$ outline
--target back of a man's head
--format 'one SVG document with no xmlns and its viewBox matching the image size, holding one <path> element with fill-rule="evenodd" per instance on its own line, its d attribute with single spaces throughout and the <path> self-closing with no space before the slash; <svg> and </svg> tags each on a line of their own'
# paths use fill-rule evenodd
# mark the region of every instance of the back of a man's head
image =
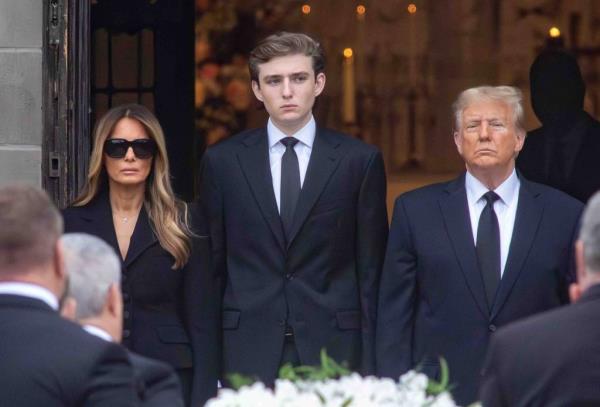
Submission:
<svg viewBox="0 0 600 407">
<path fill-rule="evenodd" d="M 121 274 L 121 263 L 113 248 L 99 238 L 88 234 L 80 233 L 64 234 L 61 240 L 64 252 L 65 265 L 69 278 L 69 284 L 68 295 L 77 302 L 75 318 L 79 320 L 97 317 L 101 314 L 107 300 L 108 290 L 112 284 L 119 285 Z"/>
<path fill-rule="evenodd" d="M 62 217 L 45 192 L 39 188 L 27 185 L 13 185 L 0 188 L 0 279 L 11 279 L 37 268 L 46 266 L 52 262 L 54 258 L 57 241 L 62 233 L 63 227 Z"/>
</svg>

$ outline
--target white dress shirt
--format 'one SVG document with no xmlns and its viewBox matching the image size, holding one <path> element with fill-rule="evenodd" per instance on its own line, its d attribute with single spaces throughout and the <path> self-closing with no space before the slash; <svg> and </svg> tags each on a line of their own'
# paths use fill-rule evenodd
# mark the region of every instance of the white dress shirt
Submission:
<svg viewBox="0 0 600 407">
<path fill-rule="evenodd" d="M 501 275 L 503 275 L 507 259 L 513 232 L 517 209 L 520 186 L 520 182 L 514 169 L 512 174 L 501 184 L 494 191 L 500 198 L 494 204 L 494 210 L 498 219 L 500 235 Z M 465 184 L 470 217 L 473 236 L 473 240 L 476 246 L 478 224 L 482 212 L 486 204 L 483 195 L 489 191 L 488 188 L 467 171 L 465 178 Z"/>
<path fill-rule="evenodd" d="M 267 126 L 270 166 L 274 192 L 278 209 L 280 211 L 281 168 L 282 157 L 286 148 L 281 142 L 284 137 L 290 137 L 277 128 L 269 118 Z M 300 172 L 300 184 L 302 188 L 308 166 L 316 133 L 316 123 L 312 115 L 311 118 L 307 124 L 297 132 L 290 136 L 300 140 L 294 147 L 298 160 Z"/>
<path fill-rule="evenodd" d="M 53 309 L 58 310 L 59 305 L 58 300 L 54 294 L 49 290 L 41 286 L 35 284 L 20 282 L 2 282 L 0 285 L 0 294 L 5 294 L 16 295 L 41 300 Z"/>
<path fill-rule="evenodd" d="M 91 325 L 85 325 L 84 324 L 83 329 L 90 334 L 109 342 L 114 342 L 114 340 L 112 336 L 106 331 L 98 327 Z"/>
</svg>

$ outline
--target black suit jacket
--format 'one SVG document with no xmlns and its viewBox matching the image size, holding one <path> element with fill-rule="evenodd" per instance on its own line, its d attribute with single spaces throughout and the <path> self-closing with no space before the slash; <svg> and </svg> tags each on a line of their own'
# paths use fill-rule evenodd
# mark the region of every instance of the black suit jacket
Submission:
<svg viewBox="0 0 600 407">
<path fill-rule="evenodd" d="M 210 286 L 210 251 L 208 237 L 202 237 L 202 223 L 198 211 L 193 211 L 193 230 L 200 235 L 193 239 L 192 255 L 186 266 L 179 270 L 171 269 L 174 261 L 173 257 L 161 247 L 151 227 L 146 211 L 142 208 L 132 236 L 127 256 L 123 262 L 122 285 L 124 305 L 124 320 L 123 343 L 127 348 L 142 355 L 168 363 L 176 369 L 193 369 L 191 396 L 192 404 L 200 405 L 216 393 L 218 369 L 218 296 Z M 86 206 L 69 208 L 64 211 L 65 232 L 83 232 L 98 236 L 103 239 L 120 254 L 114 229 L 108 193 L 102 193 Z"/>
<path fill-rule="evenodd" d="M 569 133 L 570 141 L 577 144 L 574 148 L 575 153 L 571 160 L 571 164 L 566 171 L 564 184 L 557 184 L 551 177 L 551 166 L 556 165 L 553 161 L 552 141 L 548 136 L 544 126 L 528 133 L 522 150 L 517 158 L 517 167 L 527 179 L 557 188 L 583 202 L 587 201 L 600 187 L 600 123 L 585 112 L 581 112 Z"/>
<path fill-rule="evenodd" d="M 540 406 L 548 407 L 571 406 L 600 406 L 600 326 L 598 322 L 600 315 L 600 284 L 589 288 L 577 303 L 514 323 L 502 329 L 492 338 L 485 365 L 481 393 L 481 400 L 484 407 L 491 406 L 529 407 Z"/>
<path fill-rule="evenodd" d="M 385 177 L 382 157 L 376 148 L 334 131 L 318 128 L 304 182 L 297 205 L 291 237 L 286 241 L 276 203 L 270 170 L 267 129 L 245 131 L 207 150 L 203 162 L 201 199 L 209 220 L 216 271 L 223 284 L 223 358 L 225 374 L 235 372 L 257 376 L 268 382 L 275 379 L 280 361 L 286 323 L 293 328 L 296 346 L 302 364 L 319 364 L 319 351 L 325 347 L 330 356 L 354 369 L 362 367 L 364 372 L 372 372 L 374 359 L 374 328 L 377 288 L 387 235 L 387 218 L 385 202 Z"/>
<path fill-rule="evenodd" d="M 138 406 L 133 383 L 133 371 L 124 348 L 92 336 L 82 330 L 80 326 L 62 318 L 46 304 L 39 300 L 21 296 L 0 294 L 0 407 L 39 406 L 49 407 L 60 406 Z"/>
<path fill-rule="evenodd" d="M 133 367 L 136 384 L 136 389 L 142 406 L 147 407 L 183 407 L 184 404 L 182 396 L 182 392 L 178 377 L 170 366 L 164 363 L 136 354 L 132 352 L 128 352 L 129 359 Z"/>
<path fill-rule="evenodd" d="M 454 396 L 461 405 L 470 403 L 477 398 L 481 367 L 489 339 L 498 327 L 510 322 L 566 303 L 568 282 L 572 279 L 572 249 L 582 208 L 581 203 L 561 192 L 526 180 L 522 177 L 514 229 L 506 265 L 491 313 L 486 302 L 484 286 L 478 268 L 463 175 L 450 182 L 428 186 L 401 195 L 396 201 L 380 289 L 377 330 L 377 368 L 380 375 L 396 378 L 409 369 L 419 366 L 428 376 L 439 376 L 438 357 L 443 356 L 449 364 L 451 382 L 456 386 Z"/>
</svg>

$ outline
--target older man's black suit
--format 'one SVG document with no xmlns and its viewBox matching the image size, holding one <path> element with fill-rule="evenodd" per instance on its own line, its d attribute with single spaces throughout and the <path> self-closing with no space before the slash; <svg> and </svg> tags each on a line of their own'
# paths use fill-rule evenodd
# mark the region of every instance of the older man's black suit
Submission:
<svg viewBox="0 0 600 407">
<path fill-rule="evenodd" d="M 201 198 L 209 219 L 216 270 L 223 283 L 223 357 L 225 374 L 235 372 L 257 376 L 269 382 L 275 378 L 281 359 L 286 321 L 293 328 L 296 348 L 302 364 L 319 364 L 319 353 L 322 347 L 336 360 L 348 363 L 350 368 L 372 372 L 374 367 L 374 328 L 377 288 L 387 235 L 387 217 L 385 205 L 385 176 L 382 158 L 377 149 L 340 133 L 318 128 L 316 134 L 305 179 L 297 205 L 291 235 L 285 238 L 274 194 L 270 169 L 266 129 L 251 130 L 235 136 L 209 149 L 205 154 Z"/>
<path fill-rule="evenodd" d="M 170 366 L 162 362 L 141 356 L 132 352 L 127 352 L 134 371 L 136 389 L 141 406 L 148 407 L 183 407 L 184 403 L 183 401 L 181 388 L 178 377 Z"/>
<path fill-rule="evenodd" d="M 597 321 L 600 317 L 600 285 L 595 285 L 588 289 L 577 303 L 514 323 L 500 330 L 491 340 L 487 359 L 485 364 L 481 392 L 481 397 L 484 407 L 555 406 L 600 406 L 600 325 Z"/>
<path fill-rule="evenodd" d="M 45 407 L 64 406 L 131 406 L 138 405 L 134 386 L 133 371 L 124 347 L 96 338 L 82 330 L 80 326 L 63 319 L 45 303 L 39 300 L 15 295 L 1 294 L 0 302 L 0 406 L 12 407 L 21 406 L 41 406 Z"/>
<path fill-rule="evenodd" d="M 572 248 L 582 207 L 581 203 L 561 192 L 520 178 L 521 184 L 514 228 L 506 266 L 491 312 L 487 304 L 481 275 L 479 271 L 470 221 L 464 175 L 453 181 L 426 187 L 401 195 L 396 201 L 380 289 L 377 330 L 377 369 L 379 374 L 396 378 L 409 369 L 419 366 L 431 377 L 439 374 L 438 357 L 443 356 L 449 364 L 451 382 L 456 385 L 454 395 L 459 403 L 468 404 L 477 398 L 481 367 L 489 339 L 497 328 L 507 323 L 563 304 L 568 301 L 567 285 L 572 275 Z"/>
</svg>

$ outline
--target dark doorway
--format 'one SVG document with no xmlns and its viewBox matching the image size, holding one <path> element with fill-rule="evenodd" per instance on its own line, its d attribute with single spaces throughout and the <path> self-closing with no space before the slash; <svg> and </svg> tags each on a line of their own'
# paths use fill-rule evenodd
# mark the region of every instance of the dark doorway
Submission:
<svg viewBox="0 0 600 407">
<path fill-rule="evenodd" d="M 163 128 L 166 138 L 174 189 L 178 196 L 188 201 L 194 198 L 194 176 L 196 165 L 196 152 L 199 148 L 194 123 L 194 33 L 195 6 L 194 0 L 96 0 L 91 3 L 91 90 L 92 128 L 96 119 L 113 106 L 125 103 L 140 103 L 154 111 Z"/>
</svg>

